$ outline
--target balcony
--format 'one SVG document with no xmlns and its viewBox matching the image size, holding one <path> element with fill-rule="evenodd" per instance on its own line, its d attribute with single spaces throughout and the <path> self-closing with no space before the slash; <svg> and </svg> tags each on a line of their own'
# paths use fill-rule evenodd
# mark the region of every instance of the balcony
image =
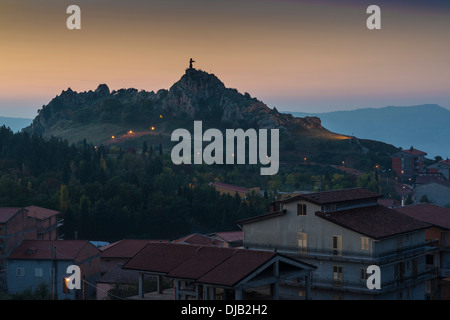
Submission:
<svg viewBox="0 0 450 320">
<path fill-rule="evenodd" d="M 293 246 L 275 246 L 270 244 L 266 244 L 247 242 L 244 243 L 245 248 L 254 249 L 273 251 L 288 255 L 293 255 L 297 257 L 308 259 L 318 259 L 334 261 L 342 261 L 363 263 L 380 265 L 382 264 L 395 262 L 432 252 L 436 252 L 440 249 L 436 245 L 438 241 L 436 240 L 423 242 L 417 245 L 383 252 L 379 254 L 372 253 L 369 251 L 356 251 L 319 248 L 301 248 Z"/>
<path fill-rule="evenodd" d="M 368 290 L 366 280 L 360 280 L 355 278 L 349 279 L 344 277 L 341 282 L 337 282 L 333 279 L 327 278 L 319 278 L 313 274 L 311 280 L 311 288 L 319 290 L 330 290 L 342 292 L 348 292 L 362 294 L 378 295 L 392 292 L 416 285 L 425 281 L 431 280 L 436 278 L 436 267 L 427 267 L 426 269 L 418 273 L 408 275 L 408 276 L 396 279 L 391 278 L 383 280 L 383 276 L 381 277 L 382 281 L 379 289 L 375 290 L 369 289 Z M 303 278 L 297 281 L 284 282 L 288 285 L 293 286 L 304 287 L 306 284 Z"/>
</svg>

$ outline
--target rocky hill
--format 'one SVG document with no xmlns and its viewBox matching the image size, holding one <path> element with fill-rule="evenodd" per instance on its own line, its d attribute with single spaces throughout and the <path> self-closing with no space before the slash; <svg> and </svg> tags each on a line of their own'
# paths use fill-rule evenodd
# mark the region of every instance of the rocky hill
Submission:
<svg viewBox="0 0 450 320">
<path fill-rule="evenodd" d="M 111 92 L 106 84 L 102 84 L 94 91 L 77 93 L 69 88 L 54 99 L 40 110 L 38 115 L 26 131 L 39 134 L 45 137 L 55 136 L 65 138 L 64 134 L 59 134 L 60 130 L 87 124 L 109 123 L 127 127 L 146 127 L 162 118 L 167 120 L 172 119 L 197 120 L 220 122 L 223 126 L 236 127 L 276 128 L 291 131 L 303 129 L 323 129 L 319 118 L 315 117 L 296 118 L 292 115 L 279 113 L 275 108 L 271 109 L 261 101 L 251 97 L 248 93 L 242 94 L 235 89 L 226 88 L 224 84 L 214 75 L 195 69 L 187 69 L 185 74 L 168 90 L 162 89 L 156 92 L 139 91 L 135 89 L 123 89 Z"/>
<path fill-rule="evenodd" d="M 132 88 L 111 91 L 106 84 L 102 84 L 94 91 L 77 93 L 69 88 L 54 99 L 40 110 L 30 126 L 23 130 L 40 135 L 45 138 L 56 137 L 68 140 L 71 144 L 85 140 L 94 144 L 130 146 L 139 148 L 144 143 L 171 145 L 170 136 L 174 129 L 179 128 L 191 129 L 195 120 L 202 120 L 204 128 L 211 127 L 222 129 L 231 128 L 280 129 L 280 153 L 284 162 L 297 163 L 306 159 L 320 163 L 336 165 L 344 161 L 349 165 L 353 164 L 359 168 L 369 168 L 376 163 L 389 163 L 389 154 L 395 152 L 397 148 L 377 141 L 361 140 L 352 137 L 331 132 L 322 126 L 320 118 L 311 116 L 297 117 L 290 114 L 281 113 L 275 108 L 270 108 L 261 101 L 247 93 L 240 93 L 237 89 L 228 88 L 213 74 L 192 68 L 186 70 L 185 74 L 167 90 L 161 89 L 155 92 L 141 91 Z"/>
</svg>

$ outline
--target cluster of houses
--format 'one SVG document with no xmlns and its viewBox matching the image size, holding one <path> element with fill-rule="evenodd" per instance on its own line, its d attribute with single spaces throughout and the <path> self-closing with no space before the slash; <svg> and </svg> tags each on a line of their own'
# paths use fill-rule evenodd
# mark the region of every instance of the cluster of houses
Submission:
<svg viewBox="0 0 450 320">
<path fill-rule="evenodd" d="M 404 183 L 412 186 L 412 190 L 408 190 L 412 197 L 416 203 L 423 202 L 429 202 L 441 206 L 450 206 L 450 159 L 437 161 L 431 165 L 425 166 L 424 159 L 427 153 L 412 147 L 411 148 L 402 150 L 392 155 L 392 169 L 396 174 L 400 183 Z"/>
<path fill-rule="evenodd" d="M 132 299 L 194 299 L 201 300 L 224 299 L 315 299 L 319 300 L 340 299 L 417 299 L 450 299 L 450 209 L 428 203 L 396 207 L 385 205 L 381 195 L 361 188 L 295 194 L 273 203 L 269 213 L 236 222 L 240 231 L 205 234 L 192 234 L 176 240 L 144 239 L 124 239 L 113 243 L 101 244 L 86 240 L 62 240 L 58 238 L 58 228 L 62 222 L 58 218 L 58 212 L 38 207 L 16 208 L 0 208 L 0 290 L 10 293 L 16 293 L 35 288 L 45 281 L 54 299 L 108 299 L 119 298 L 113 289 L 131 287 L 138 288 Z M 67 289 L 67 268 L 71 265 L 79 266 L 82 289 Z M 368 287 L 368 268 L 375 265 L 379 268 L 380 282 L 377 288 Z M 156 285 L 148 290 L 148 279 Z"/>
</svg>

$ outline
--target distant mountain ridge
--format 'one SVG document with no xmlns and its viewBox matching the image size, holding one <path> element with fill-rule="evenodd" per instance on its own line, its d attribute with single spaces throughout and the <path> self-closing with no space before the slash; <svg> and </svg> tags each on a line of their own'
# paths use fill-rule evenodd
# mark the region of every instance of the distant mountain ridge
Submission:
<svg viewBox="0 0 450 320">
<path fill-rule="evenodd" d="M 0 115 L 0 126 L 2 126 L 9 127 L 13 132 L 17 132 L 28 126 L 32 123 L 33 119 L 22 118 L 8 117 L 1 117 Z"/>
<path fill-rule="evenodd" d="M 450 110 L 435 104 L 425 104 L 427 105 L 407 106 L 389 106 L 377 109 L 373 108 L 358 109 L 349 111 L 338 111 L 323 113 L 308 113 L 284 111 L 297 117 L 310 116 L 315 116 L 320 118 L 324 127 L 332 131 L 347 135 L 356 136 L 359 138 L 370 139 L 381 141 L 400 147 L 405 148 L 414 147 L 428 153 L 428 157 L 432 158 L 438 154 L 444 158 L 450 156 L 450 145 L 449 141 L 450 133 Z"/>
</svg>

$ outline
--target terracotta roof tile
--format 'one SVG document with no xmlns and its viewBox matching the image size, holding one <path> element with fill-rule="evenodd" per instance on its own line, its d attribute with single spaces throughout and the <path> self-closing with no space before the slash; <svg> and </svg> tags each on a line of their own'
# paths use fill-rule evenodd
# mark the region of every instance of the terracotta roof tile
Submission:
<svg viewBox="0 0 450 320">
<path fill-rule="evenodd" d="M 234 285 L 247 276 L 256 269 L 274 257 L 277 253 L 273 252 L 252 250 L 240 249 L 236 249 L 235 253 L 230 258 L 219 264 L 209 272 L 197 280 L 199 282 L 227 286 L 232 286 Z"/>
<path fill-rule="evenodd" d="M 411 217 L 423 222 L 431 224 L 436 226 L 450 230 L 450 209 L 442 207 L 432 204 L 425 203 L 421 204 L 412 205 L 401 207 L 394 209 Z"/>
<path fill-rule="evenodd" d="M 327 191 L 323 192 L 309 193 L 303 194 L 286 199 L 279 202 L 286 203 L 302 199 L 314 203 L 321 205 L 325 204 L 356 200 L 369 199 L 376 199 L 382 197 L 382 195 L 363 188 L 352 188 L 348 189 L 344 189 Z"/>
<path fill-rule="evenodd" d="M 182 238 L 174 240 L 173 242 L 176 243 L 196 244 L 198 245 L 217 246 L 221 246 L 225 243 L 222 241 L 220 241 L 204 235 L 199 234 L 195 233 L 197 234 L 192 234 Z"/>
<path fill-rule="evenodd" d="M 163 240 L 139 239 L 124 239 L 100 248 L 102 252 L 101 254 L 102 258 L 130 258 L 137 254 L 141 250 L 149 243 L 156 242 L 167 242 Z"/>
<path fill-rule="evenodd" d="M 21 208 L 6 207 L 2 207 L 1 209 L 0 207 L 0 223 L 5 223 L 9 221 Z"/>
<path fill-rule="evenodd" d="M 330 214 L 325 214 L 321 212 L 316 213 L 317 216 L 348 229 L 367 236 L 374 239 L 379 239 L 404 233 L 424 229 L 430 227 L 429 224 L 419 221 L 395 210 L 379 205 L 373 206 L 341 211 Z"/>
<path fill-rule="evenodd" d="M 60 214 L 60 212 L 58 211 L 53 210 L 40 207 L 36 206 L 29 206 L 24 208 L 28 211 L 28 216 L 31 217 L 38 218 L 36 219 L 44 220 L 50 217 Z"/>
<path fill-rule="evenodd" d="M 150 243 L 134 257 L 123 266 L 124 269 L 140 270 L 157 273 L 162 273 L 170 277 L 189 279 L 204 283 L 227 286 L 232 286 L 247 276 L 257 268 L 261 266 L 277 255 L 275 252 L 230 248 L 225 248 L 182 244 L 166 243 Z"/>
<path fill-rule="evenodd" d="M 92 246 L 91 254 L 99 253 L 101 252 L 86 240 L 25 240 L 9 255 L 8 259 L 19 259 L 42 260 L 47 260 L 52 259 L 52 247 L 56 248 L 54 259 L 59 260 L 74 260 L 85 246 L 88 245 Z"/>
</svg>

